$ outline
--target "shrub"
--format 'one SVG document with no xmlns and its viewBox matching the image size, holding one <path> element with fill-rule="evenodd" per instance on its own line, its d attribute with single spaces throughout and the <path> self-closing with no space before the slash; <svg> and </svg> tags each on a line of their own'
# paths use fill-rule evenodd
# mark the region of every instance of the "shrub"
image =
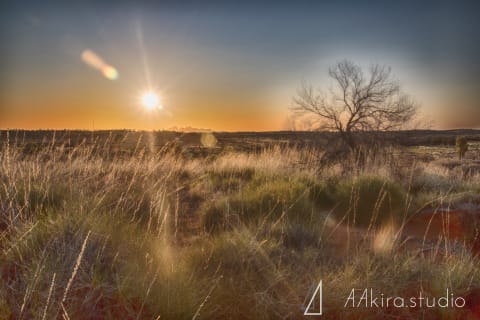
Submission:
<svg viewBox="0 0 480 320">
<path fill-rule="evenodd" d="M 360 226 L 378 226 L 389 220 L 398 220 L 405 209 L 405 204 L 406 192 L 399 184 L 381 177 L 373 176 L 361 176 L 356 178 L 344 181 L 339 184 L 335 195 L 337 203 L 335 211 L 338 219 L 346 219 L 346 222 Z"/>
<path fill-rule="evenodd" d="M 456 138 L 456 147 L 458 155 L 460 160 L 463 159 L 465 154 L 468 150 L 468 143 L 466 137 L 462 136 L 460 136 Z"/>
<path fill-rule="evenodd" d="M 57 209 L 61 208 L 65 201 L 71 199 L 71 193 L 69 189 L 66 185 L 59 182 L 37 183 L 26 184 L 22 181 L 15 181 L 16 185 L 16 189 L 10 188 L 10 194 L 5 194 L 5 190 L 0 190 L 0 202 L 10 200 L 9 206 L 26 209 L 31 213 L 41 213 L 53 209 Z"/>
<path fill-rule="evenodd" d="M 445 194 L 451 192 L 459 191 L 461 186 L 459 182 L 445 175 L 432 172 L 421 172 L 418 176 L 414 177 L 411 184 L 411 188 L 412 192 L 434 192 L 437 194 Z"/>
<path fill-rule="evenodd" d="M 237 191 L 247 182 L 252 179 L 255 173 L 255 169 L 247 167 L 239 168 L 234 167 L 230 168 L 213 170 L 209 171 L 208 174 L 210 184 L 215 191 L 222 191 L 226 192 Z"/>
<path fill-rule="evenodd" d="M 223 196 L 215 201 L 206 202 L 203 209 L 202 218 L 203 226 L 207 232 L 213 232 L 226 229 L 231 226 L 239 223 L 248 224 L 256 224 L 266 221 L 274 221 L 280 218 L 284 218 L 290 220 L 306 222 L 321 219 L 321 215 L 318 212 L 316 204 L 321 199 L 328 197 L 321 187 L 310 181 L 298 177 L 294 178 L 277 177 L 273 177 L 258 175 L 241 190 L 237 193 L 230 195 Z"/>
</svg>

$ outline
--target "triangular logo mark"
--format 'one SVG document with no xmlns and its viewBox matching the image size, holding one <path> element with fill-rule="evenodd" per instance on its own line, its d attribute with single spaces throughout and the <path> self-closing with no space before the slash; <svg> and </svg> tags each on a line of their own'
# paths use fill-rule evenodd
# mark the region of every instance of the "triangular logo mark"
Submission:
<svg viewBox="0 0 480 320">
<path fill-rule="evenodd" d="M 304 312 L 304 315 L 322 315 L 323 304 L 322 299 L 322 279 L 314 291 L 306 308 Z"/>
</svg>

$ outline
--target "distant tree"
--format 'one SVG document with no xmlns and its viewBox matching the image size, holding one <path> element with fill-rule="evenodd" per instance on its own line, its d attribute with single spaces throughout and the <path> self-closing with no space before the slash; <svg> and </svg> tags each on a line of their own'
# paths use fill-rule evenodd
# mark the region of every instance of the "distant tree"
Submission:
<svg viewBox="0 0 480 320">
<path fill-rule="evenodd" d="M 460 160 L 462 160 L 464 158 L 465 154 L 468 150 L 468 142 L 465 136 L 458 136 L 456 139 L 456 149 Z"/>
<path fill-rule="evenodd" d="M 356 150 L 359 144 L 356 137 L 356 133 L 378 132 L 399 129 L 414 118 L 417 108 L 411 97 L 402 92 L 399 84 L 391 77 L 391 68 L 380 65 L 372 65 L 366 74 L 359 65 L 347 60 L 339 62 L 329 69 L 329 75 L 333 80 L 333 86 L 327 94 L 319 90 L 315 90 L 311 85 L 303 83 L 293 100 L 292 111 L 298 115 L 312 115 L 316 121 L 316 129 L 340 132 L 341 140 L 352 150 Z"/>
</svg>

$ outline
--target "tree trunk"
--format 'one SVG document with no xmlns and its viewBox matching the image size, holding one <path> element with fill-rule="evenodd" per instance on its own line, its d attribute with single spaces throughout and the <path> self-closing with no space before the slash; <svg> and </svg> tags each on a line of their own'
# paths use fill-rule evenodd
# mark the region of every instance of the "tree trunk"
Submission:
<svg viewBox="0 0 480 320">
<path fill-rule="evenodd" d="M 349 130 L 345 130 L 347 131 L 342 131 L 342 138 L 351 151 L 355 151 L 356 149 L 356 144 L 353 137 L 353 133 Z"/>
</svg>

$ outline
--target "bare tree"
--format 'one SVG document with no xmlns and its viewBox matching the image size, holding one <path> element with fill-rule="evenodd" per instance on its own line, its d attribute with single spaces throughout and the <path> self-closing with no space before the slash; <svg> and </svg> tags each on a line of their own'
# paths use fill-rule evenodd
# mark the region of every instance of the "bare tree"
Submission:
<svg viewBox="0 0 480 320">
<path fill-rule="evenodd" d="M 366 76 L 361 67 L 350 61 L 344 60 L 329 69 L 329 75 L 333 80 L 334 85 L 326 94 L 319 90 L 315 90 L 311 85 L 303 83 L 293 100 L 292 110 L 298 115 L 313 115 L 317 121 L 316 128 L 331 131 L 338 131 L 342 139 L 351 150 L 355 150 L 359 146 L 354 133 L 361 132 L 375 132 L 399 129 L 413 118 L 417 110 L 416 105 L 410 97 L 402 92 L 399 84 L 393 78 L 389 67 L 376 64 L 371 66 Z"/>
</svg>

